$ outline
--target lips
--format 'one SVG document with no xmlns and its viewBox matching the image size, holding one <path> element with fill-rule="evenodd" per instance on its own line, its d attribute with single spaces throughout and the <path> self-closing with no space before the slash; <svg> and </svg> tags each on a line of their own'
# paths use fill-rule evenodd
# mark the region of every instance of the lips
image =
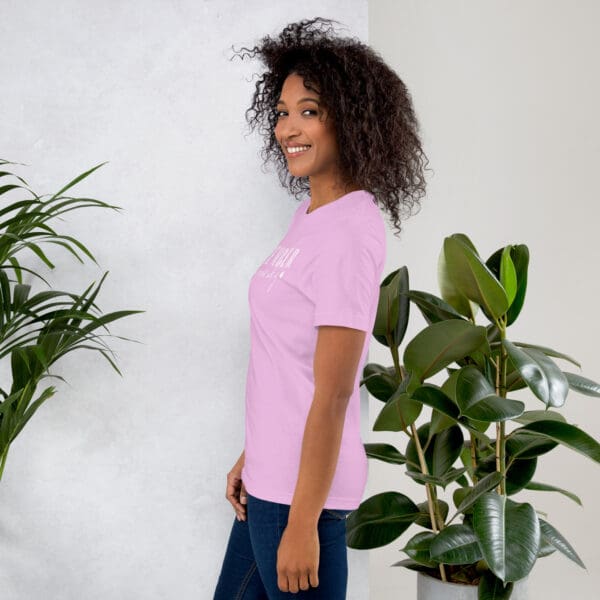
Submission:
<svg viewBox="0 0 600 600">
<path fill-rule="evenodd" d="M 288 147 L 286 147 L 286 153 L 288 157 L 294 157 L 302 155 L 307 152 L 310 148 L 312 146 L 308 145 L 308 148 L 305 150 L 293 152 L 289 152 Z M 297 146 L 289 146 L 292 147 L 304 146 L 300 144 Z"/>
</svg>

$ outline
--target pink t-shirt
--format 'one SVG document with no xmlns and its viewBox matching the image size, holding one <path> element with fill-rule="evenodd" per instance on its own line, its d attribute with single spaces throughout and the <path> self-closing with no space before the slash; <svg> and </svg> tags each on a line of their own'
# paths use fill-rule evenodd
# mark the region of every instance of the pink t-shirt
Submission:
<svg viewBox="0 0 600 600">
<path fill-rule="evenodd" d="M 305 422 L 314 396 L 313 360 L 319 325 L 339 325 L 367 331 L 351 397 L 347 408 L 338 462 L 325 508 L 354 509 L 361 503 L 367 481 L 368 465 L 360 430 L 360 400 L 359 385 L 373 329 L 386 250 L 385 223 L 371 193 L 365 190 L 351 192 L 308 213 L 310 196 L 299 204 L 287 232 L 277 247 L 259 267 L 250 280 L 249 293 L 251 345 L 246 384 L 245 457 L 242 478 L 247 491 L 253 496 L 274 502 L 291 504 L 298 478 Z"/>
</svg>

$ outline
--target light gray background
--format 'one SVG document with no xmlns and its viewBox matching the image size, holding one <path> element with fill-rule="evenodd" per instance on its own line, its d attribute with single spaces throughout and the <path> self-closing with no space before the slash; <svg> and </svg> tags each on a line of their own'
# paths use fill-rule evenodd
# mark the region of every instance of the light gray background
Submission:
<svg viewBox="0 0 600 600">
<path fill-rule="evenodd" d="M 598 380 L 596 299 L 598 295 L 597 182 L 592 176 L 599 158 L 598 53 L 593 36 L 600 12 L 595 2 L 534 2 L 270 2 L 37 2 L 2 2 L 0 157 L 30 164 L 18 170 L 40 194 L 53 192 L 74 176 L 105 160 L 111 161 L 73 190 L 123 206 L 122 214 L 91 208 L 67 215 L 61 227 L 89 245 L 101 266 L 81 265 L 59 249 L 48 251 L 61 267 L 50 279 L 57 289 L 81 290 L 110 269 L 98 301 L 104 311 L 128 308 L 147 311 L 115 324 L 110 331 L 141 342 L 112 341 L 123 379 L 98 354 L 69 354 L 54 370 L 69 382 L 51 381 L 59 392 L 42 407 L 12 446 L 0 488 L 0 585 L 3 600 L 211 598 L 234 513 L 224 498 L 226 474 L 243 448 L 243 397 L 249 345 L 247 283 L 256 266 L 280 238 L 297 204 L 279 185 L 274 173 L 261 173 L 257 136 L 247 136 L 244 115 L 260 65 L 254 61 L 228 60 L 230 44 L 251 46 L 261 35 L 277 33 L 288 22 L 317 15 L 336 18 L 382 53 L 411 89 L 433 170 L 422 212 L 406 222 L 400 240 L 389 233 L 387 272 L 407 264 L 414 289 L 436 290 L 435 265 L 444 235 L 465 231 L 486 256 L 505 243 L 527 243 L 532 254 L 527 304 L 510 338 L 548 345 L 579 358 L 585 375 Z M 594 510 L 598 465 L 562 449 L 540 464 L 538 479 L 568 487 L 583 497 L 584 510 L 562 497 L 538 494 L 536 504 L 575 546 L 590 569 L 587 574 L 560 555 L 541 560 L 532 577 L 532 598 L 593 598 L 600 582 Z M 406 535 L 382 549 L 350 552 L 350 600 L 414 598 L 415 574 L 388 566 L 401 558 Z M 422 491 L 391 466 L 371 462 L 366 497 L 391 488 L 417 496 Z M 596 399 L 571 394 L 566 410 L 568 418 L 598 438 L 600 427 Z M 386 349 L 373 342 L 369 360 L 391 364 Z M 397 435 L 365 434 L 365 441 L 399 441 Z M 370 426 L 381 405 L 371 400 Z M 425 325 L 415 316 L 409 336 Z"/>
</svg>

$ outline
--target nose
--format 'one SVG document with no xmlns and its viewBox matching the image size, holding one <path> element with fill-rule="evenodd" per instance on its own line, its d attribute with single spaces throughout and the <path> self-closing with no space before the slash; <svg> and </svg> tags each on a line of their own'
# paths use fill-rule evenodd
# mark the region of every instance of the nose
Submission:
<svg viewBox="0 0 600 600">
<path fill-rule="evenodd" d="M 292 116 L 289 115 L 282 119 L 279 120 L 276 126 L 279 137 L 283 144 L 283 141 L 291 138 L 298 137 L 301 133 L 301 129 L 299 125 L 297 120 Z"/>
</svg>

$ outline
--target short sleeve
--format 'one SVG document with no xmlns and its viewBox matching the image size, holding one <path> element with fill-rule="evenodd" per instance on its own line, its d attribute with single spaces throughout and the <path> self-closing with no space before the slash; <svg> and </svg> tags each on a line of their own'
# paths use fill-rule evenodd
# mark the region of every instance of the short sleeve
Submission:
<svg viewBox="0 0 600 600">
<path fill-rule="evenodd" d="M 312 276 L 312 284 L 315 304 L 313 326 L 332 325 L 349 327 L 369 332 L 372 315 L 375 309 L 374 303 L 378 300 L 381 270 L 380 259 L 380 241 L 371 233 L 363 231 L 353 235 L 349 232 L 335 235 L 326 242 L 316 259 Z"/>
</svg>

